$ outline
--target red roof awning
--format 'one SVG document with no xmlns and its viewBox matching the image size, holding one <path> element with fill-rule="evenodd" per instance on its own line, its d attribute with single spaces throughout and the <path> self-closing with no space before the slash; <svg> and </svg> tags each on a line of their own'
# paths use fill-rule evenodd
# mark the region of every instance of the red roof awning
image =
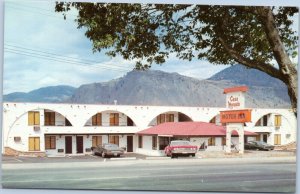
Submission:
<svg viewBox="0 0 300 194">
<path fill-rule="evenodd" d="M 167 122 L 138 132 L 135 134 L 142 135 L 149 135 L 168 136 L 226 136 L 226 128 L 223 126 L 219 126 L 212 123 L 200 122 Z M 252 132 L 246 131 L 244 131 L 244 134 L 248 136 L 256 136 L 257 134 Z M 238 135 L 236 131 L 233 131 L 231 134 L 235 136 Z"/>
<path fill-rule="evenodd" d="M 243 92 L 244 92 L 248 91 L 248 87 L 246 86 L 237 86 L 239 87 L 225 88 L 223 93 L 225 94 L 235 92 L 240 92 L 238 91 Z"/>
</svg>

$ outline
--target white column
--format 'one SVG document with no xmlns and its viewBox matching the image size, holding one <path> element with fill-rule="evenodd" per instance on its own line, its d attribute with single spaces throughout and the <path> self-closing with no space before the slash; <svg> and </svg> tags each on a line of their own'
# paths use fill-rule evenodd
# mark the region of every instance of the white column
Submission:
<svg viewBox="0 0 300 194">
<path fill-rule="evenodd" d="M 244 131 L 243 126 L 241 126 L 238 131 L 239 135 L 239 153 L 242 154 L 244 153 Z"/>
<path fill-rule="evenodd" d="M 225 152 L 227 153 L 231 153 L 231 133 L 230 129 L 228 129 L 227 125 L 226 128 L 226 147 Z"/>
</svg>

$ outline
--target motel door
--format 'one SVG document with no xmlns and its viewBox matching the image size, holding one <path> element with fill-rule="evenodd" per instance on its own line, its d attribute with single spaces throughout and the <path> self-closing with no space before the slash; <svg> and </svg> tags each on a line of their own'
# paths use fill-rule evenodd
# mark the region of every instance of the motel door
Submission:
<svg viewBox="0 0 300 194">
<path fill-rule="evenodd" d="M 83 153 L 83 136 L 76 136 L 76 143 L 77 153 Z"/>
<path fill-rule="evenodd" d="M 68 154 L 72 154 L 72 136 L 65 136 L 65 153 Z"/>
<path fill-rule="evenodd" d="M 133 152 L 133 136 L 127 136 L 127 152 Z"/>
</svg>

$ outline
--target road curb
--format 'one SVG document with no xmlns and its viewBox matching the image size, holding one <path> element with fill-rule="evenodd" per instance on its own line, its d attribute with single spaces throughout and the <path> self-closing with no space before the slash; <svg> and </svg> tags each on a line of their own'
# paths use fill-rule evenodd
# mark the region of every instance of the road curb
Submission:
<svg viewBox="0 0 300 194">
<path fill-rule="evenodd" d="M 151 160 L 167 160 L 172 158 L 168 157 L 158 157 L 152 156 L 154 157 L 147 157 L 144 159 Z"/>
<path fill-rule="evenodd" d="M 124 160 L 136 160 L 136 157 L 128 157 L 124 158 L 110 158 L 111 161 Z"/>
</svg>

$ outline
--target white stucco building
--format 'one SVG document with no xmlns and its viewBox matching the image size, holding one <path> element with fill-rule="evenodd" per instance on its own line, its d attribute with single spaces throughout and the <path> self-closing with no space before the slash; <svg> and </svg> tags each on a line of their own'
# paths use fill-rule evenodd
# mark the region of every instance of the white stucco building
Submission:
<svg viewBox="0 0 300 194">
<path fill-rule="evenodd" d="M 128 152 L 135 152 L 150 155 L 162 155 L 161 145 L 164 137 L 139 136 L 135 133 L 164 122 L 198 121 L 215 123 L 220 126 L 220 112 L 226 108 L 204 107 L 153 106 L 127 105 L 69 104 L 35 103 L 3 103 L 2 152 L 6 154 L 60 155 L 77 154 L 91 154 L 91 147 L 97 144 L 109 142 L 117 144 Z M 252 111 L 252 122 L 246 123 L 244 129 L 248 131 L 258 133 L 257 137 L 248 137 L 248 139 L 258 139 L 273 145 L 281 145 L 290 143 L 296 141 L 296 118 L 292 110 L 288 109 L 262 109 L 254 108 Z M 203 137 L 199 138 L 191 137 L 189 140 L 199 147 L 204 141 L 207 146 L 207 151 L 212 150 L 222 150 L 224 142 L 222 140 L 223 137 Z M 233 143 L 237 140 L 233 138 Z"/>
</svg>

